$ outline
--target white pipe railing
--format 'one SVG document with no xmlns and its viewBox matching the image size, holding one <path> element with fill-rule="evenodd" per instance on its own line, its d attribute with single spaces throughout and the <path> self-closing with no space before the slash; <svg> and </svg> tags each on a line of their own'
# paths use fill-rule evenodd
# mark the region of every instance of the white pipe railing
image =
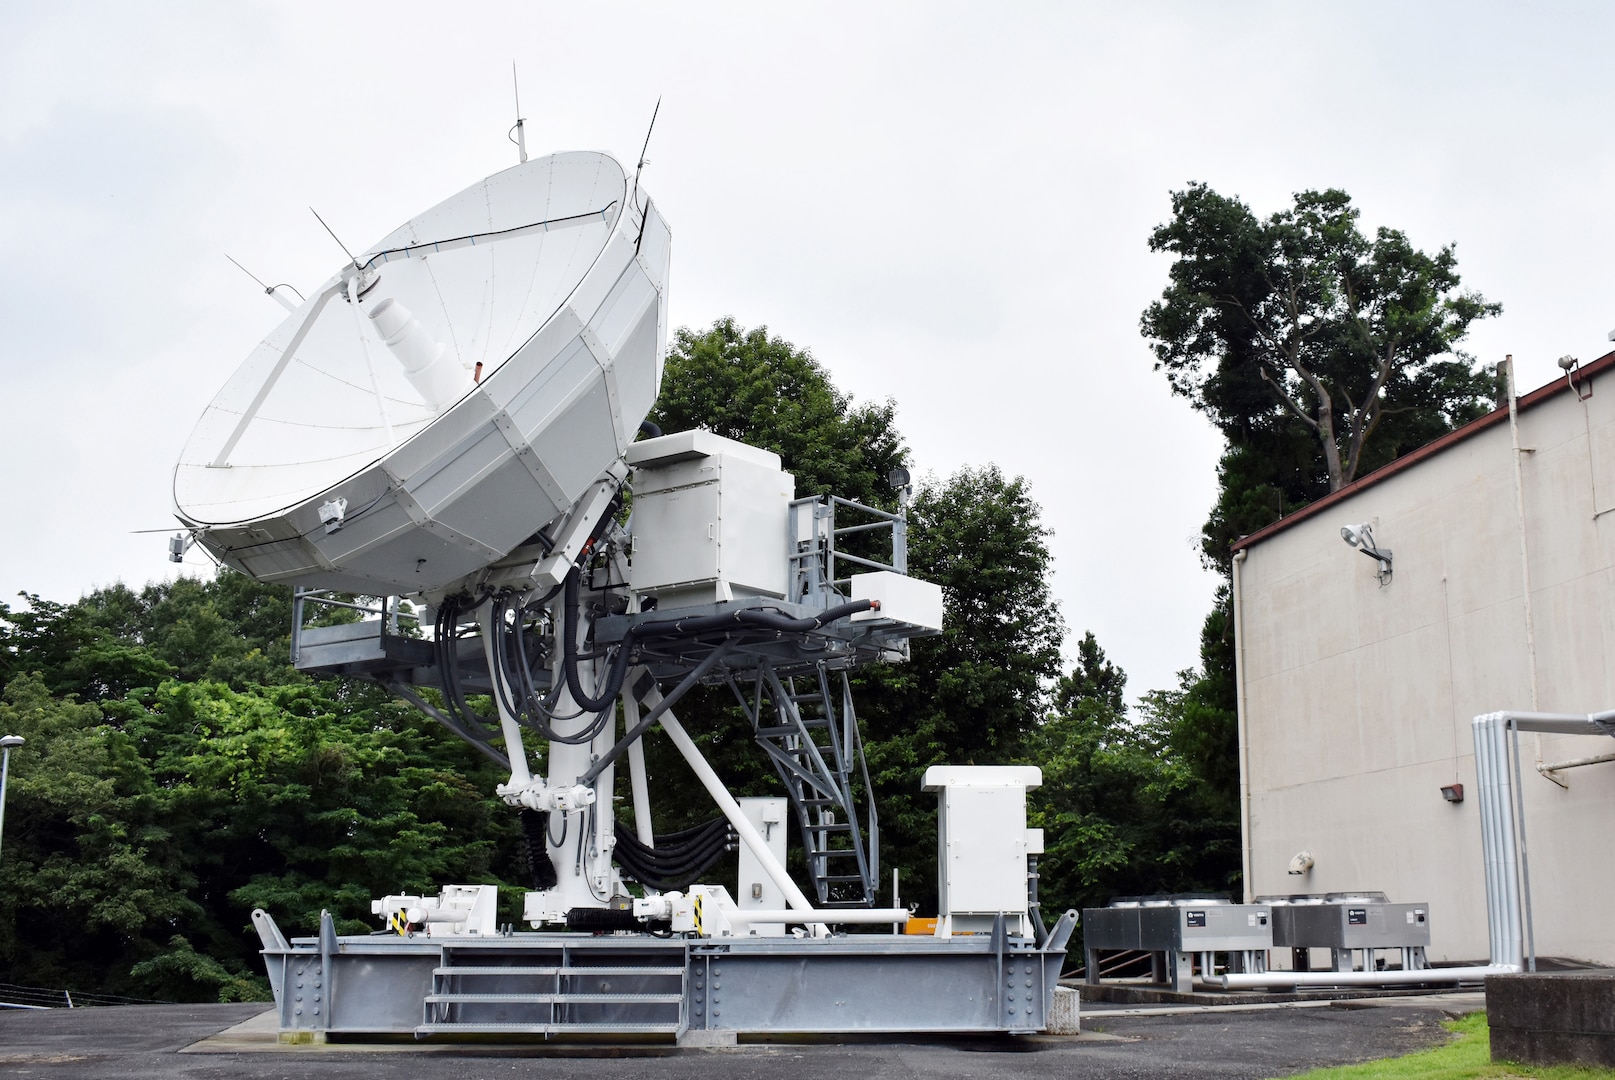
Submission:
<svg viewBox="0 0 1615 1080">
<path fill-rule="evenodd" d="M 738 909 L 727 916 L 732 923 L 742 922 L 748 924 L 768 923 L 807 924 L 887 924 L 906 923 L 910 915 L 906 908 L 788 909 Z"/>
<path fill-rule="evenodd" d="M 1527 955 L 1524 939 L 1532 936 L 1528 873 L 1518 788 L 1519 752 L 1510 742 L 1520 730 L 1564 734 L 1615 734 L 1615 709 L 1588 715 L 1505 711 L 1479 715 L 1472 721 L 1479 799 L 1491 962 L 1485 965 L 1388 971 L 1234 973 L 1210 981 L 1226 989 L 1293 988 L 1312 986 L 1370 986 L 1470 982 L 1525 970 Z M 1557 767 L 1566 767 L 1615 760 L 1615 754 L 1578 758 Z M 1529 955 L 1534 970 L 1534 941 Z"/>
<path fill-rule="evenodd" d="M 1521 969 L 1517 964 L 1489 964 L 1477 966 L 1377 971 L 1327 972 L 1272 971 L 1261 973 L 1227 974 L 1210 981 L 1224 989 L 1289 989 L 1330 986 L 1382 986 L 1416 984 L 1436 984 L 1480 981 L 1491 975 L 1518 973 Z"/>
</svg>

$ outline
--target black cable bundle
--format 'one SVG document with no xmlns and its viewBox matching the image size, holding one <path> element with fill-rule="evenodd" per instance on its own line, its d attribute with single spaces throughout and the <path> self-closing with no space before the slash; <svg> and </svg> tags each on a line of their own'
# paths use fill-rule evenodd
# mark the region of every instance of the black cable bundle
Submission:
<svg viewBox="0 0 1615 1080">
<path fill-rule="evenodd" d="M 654 848 L 641 843 L 630 828 L 617 822 L 614 858 L 626 876 L 652 888 L 664 890 L 680 888 L 695 880 L 727 851 L 735 850 L 735 835 L 725 818 L 719 817 L 702 825 L 660 838 Z"/>
<path fill-rule="evenodd" d="M 566 926 L 569 931 L 601 934 L 642 929 L 632 910 L 588 908 L 571 908 L 566 915 Z"/>
<path fill-rule="evenodd" d="M 523 834 L 523 848 L 528 865 L 530 887 L 537 892 L 555 887 L 558 883 L 557 871 L 548 855 L 546 839 L 548 826 L 548 815 L 525 807 L 520 810 L 519 816 Z"/>
<path fill-rule="evenodd" d="M 439 605 L 434 630 L 435 659 L 447 714 L 468 730 L 483 732 L 491 737 L 499 732 L 499 721 L 478 715 L 468 704 L 460 682 L 455 643 L 461 635 L 459 624 L 462 612 L 474 609 L 479 601 L 463 602 L 461 598 L 448 597 Z"/>
</svg>

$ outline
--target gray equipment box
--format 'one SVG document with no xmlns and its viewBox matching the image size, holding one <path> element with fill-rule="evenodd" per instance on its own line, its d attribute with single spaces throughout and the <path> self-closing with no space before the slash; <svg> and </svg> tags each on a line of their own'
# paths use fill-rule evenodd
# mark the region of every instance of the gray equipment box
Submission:
<svg viewBox="0 0 1615 1080">
<path fill-rule="evenodd" d="M 1277 903 L 1272 906 L 1273 946 L 1299 948 L 1364 949 L 1428 947 L 1430 943 L 1429 905 L 1421 903 L 1393 903 L 1354 898 L 1322 903 Z"/>
<path fill-rule="evenodd" d="M 1083 909 L 1082 918 L 1088 983 L 1099 984 L 1099 953 L 1103 951 L 1140 951 L 1154 954 L 1153 967 L 1155 981 L 1166 983 L 1179 992 L 1191 992 L 1194 960 L 1198 956 L 1203 976 L 1211 976 L 1214 953 L 1227 953 L 1229 970 L 1265 971 L 1267 950 L 1272 947 L 1272 909 L 1267 904 L 1237 905 L 1223 899 L 1190 898 L 1121 900 L 1105 908 Z"/>
<path fill-rule="evenodd" d="M 1137 903 L 1099 908 L 1083 909 L 1081 916 L 1084 943 L 1089 950 L 1123 951 L 1137 951 L 1142 949 L 1139 917 L 1140 907 Z"/>
<path fill-rule="evenodd" d="M 1174 901 L 1170 906 L 1147 905 L 1138 909 L 1140 924 L 1140 948 L 1146 951 L 1170 951 L 1187 953 L 1265 951 L 1273 946 L 1271 910 L 1267 905 L 1236 905 L 1225 902 L 1191 901 Z"/>
<path fill-rule="evenodd" d="M 1310 949 L 1330 949 L 1330 970 L 1349 971 L 1357 969 L 1356 950 L 1363 950 L 1362 970 L 1372 970 L 1378 965 L 1377 950 L 1398 950 L 1401 954 L 1400 961 L 1403 971 L 1428 967 L 1425 951 L 1430 942 L 1429 905 L 1424 903 L 1390 903 L 1383 893 L 1369 892 L 1257 898 L 1272 905 L 1274 947 L 1291 949 L 1295 970 L 1311 970 Z"/>
</svg>

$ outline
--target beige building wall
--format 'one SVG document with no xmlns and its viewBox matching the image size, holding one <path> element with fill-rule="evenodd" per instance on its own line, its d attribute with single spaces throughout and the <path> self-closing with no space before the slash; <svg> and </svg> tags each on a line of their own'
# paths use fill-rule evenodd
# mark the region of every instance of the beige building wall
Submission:
<svg viewBox="0 0 1615 1080">
<path fill-rule="evenodd" d="M 1615 707 L 1615 375 L 1589 380 L 1596 392 L 1585 403 L 1568 391 L 1547 395 L 1520 413 L 1521 472 L 1536 659 L 1536 700 L 1533 704 L 1512 443 L 1507 421 L 1485 427 L 1381 481 L 1368 483 L 1249 544 L 1239 575 L 1243 689 L 1243 755 L 1249 790 L 1249 888 L 1254 895 L 1378 889 L 1394 900 L 1430 902 L 1434 961 L 1485 959 L 1488 941 L 1471 720 L 1478 714 L 1507 709 L 1586 713 Z M 1615 739 L 1523 735 L 1525 818 L 1537 954 L 1615 964 L 1615 922 L 1605 909 L 1615 890 L 1615 762 L 1565 770 L 1562 788 L 1531 765 L 1615 751 Z M 1394 552 L 1392 579 L 1381 586 L 1374 561 L 1342 542 L 1340 528 L 1369 521 L 1377 544 Z M 1291 857 L 1305 849 L 1316 861 L 1307 876 L 1286 873 Z M 1463 783 L 1466 801 L 1449 804 L 1439 789 Z"/>
</svg>

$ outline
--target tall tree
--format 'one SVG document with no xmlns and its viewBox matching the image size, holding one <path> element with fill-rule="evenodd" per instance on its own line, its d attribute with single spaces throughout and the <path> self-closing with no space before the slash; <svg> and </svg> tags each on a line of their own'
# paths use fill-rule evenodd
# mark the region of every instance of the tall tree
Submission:
<svg viewBox="0 0 1615 1080">
<path fill-rule="evenodd" d="M 1172 388 L 1209 416 L 1235 443 L 1249 442 L 1257 429 L 1280 430 L 1291 417 L 1314 436 L 1330 492 L 1372 468 L 1479 414 L 1491 395 L 1492 381 L 1454 350 L 1476 320 L 1500 313 L 1500 306 L 1461 289 L 1454 248 L 1449 244 L 1431 256 L 1415 248 L 1401 231 L 1381 227 L 1371 241 L 1358 227 L 1359 212 L 1341 190 L 1299 192 L 1291 207 L 1259 220 L 1245 204 L 1196 183 L 1172 195 L 1173 217 L 1150 235 L 1150 250 L 1174 255 L 1168 289 L 1142 316 L 1141 325 Z"/>
<path fill-rule="evenodd" d="M 881 812 L 883 857 L 909 875 L 903 898 L 932 911 L 936 902 L 936 800 L 919 789 L 925 768 L 939 764 L 1010 764 L 1026 760 L 1026 745 L 1046 716 L 1050 688 L 1059 676 L 1064 626 L 1048 585 L 1053 560 L 1040 510 L 1024 477 L 1007 478 L 997 466 L 965 467 L 947 479 L 921 484 L 910 511 L 910 572 L 943 586 L 945 609 L 942 634 L 912 641 L 909 663 L 866 670 L 858 679 L 859 714 L 866 724 L 869 762 Z"/>
<path fill-rule="evenodd" d="M 1237 816 L 1231 828 L 1214 791 L 1201 774 L 1192 744 L 1197 731 L 1184 721 L 1200 706 L 1186 703 L 1190 690 L 1146 693 L 1137 717 L 1131 716 L 1124 698 L 1126 679 L 1089 632 L 1078 645 L 1076 666 L 1056 686 L 1051 716 L 1028 740 L 1028 758 L 1043 768 L 1043 786 L 1030 794 L 1030 823 L 1045 830 L 1046 851 L 1039 870 L 1045 911 L 1103 905 L 1116 896 L 1229 889 L 1237 880 L 1238 856 Z"/>
<path fill-rule="evenodd" d="M 1202 562 L 1228 579 L 1232 542 L 1488 411 L 1495 392 L 1495 376 L 1456 348 L 1475 321 L 1500 313 L 1500 306 L 1462 288 L 1451 244 L 1431 255 L 1416 249 L 1401 231 L 1380 227 L 1372 239 L 1363 234 L 1349 196 L 1336 189 L 1298 192 L 1291 206 L 1261 220 L 1241 201 L 1192 183 L 1172 196 L 1172 217 L 1149 236 L 1150 250 L 1173 256 L 1167 289 L 1141 316 L 1141 327 L 1171 388 L 1211 420 L 1228 440 L 1218 468 L 1218 498 L 1202 529 Z M 1146 695 L 1146 706 L 1175 762 L 1193 776 L 1203 834 L 1201 876 L 1237 882 L 1238 781 L 1234 652 L 1226 582 L 1203 626 L 1200 666 L 1181 675 L 1179 687 Z"/>
<path fill-rule="evenodd" d="M 908 452 L 896 429 L 894 402 L 855 404 L 850 396 L 837 389 L 824 369 L 808 351 L 770 334 L 766 326 L 745 330 L 731 318 L 721 318 L 708 331 L 677 330 L 666 363 L 661 392 L 650 418 L 668 432 L 701 427 L 778 453 L 798 481 L 798 495 L 835 495 L 879 506 L 892 506 L 896 495 L 887 478 L 893 468 L 907 463 Z"/>
</svg>

